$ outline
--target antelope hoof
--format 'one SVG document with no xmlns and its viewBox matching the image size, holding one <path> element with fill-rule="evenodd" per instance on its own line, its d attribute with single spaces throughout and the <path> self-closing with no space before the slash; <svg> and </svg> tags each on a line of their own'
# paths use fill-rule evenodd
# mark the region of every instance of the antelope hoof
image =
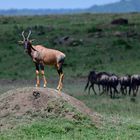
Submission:
<svg viewBox="0 0 140 140">
<path fill-rule="evenodd" d="M 57 86 L 57 90 L 59 90 L 59 86 Z"/>
<path fill-rule="evenodd" d="M 37 84 L 36 83 L 35 87 L 39 87 L 41 85 Z"/>
<path fill-rule="evenodd" d="M 45 84 L 42 86 L 45 88 L 48 86 Z"/>
<path fill-rule="evenodd" d="M 58 85 L 57 90 L 60 91 L 62 90 L 62 86 Z"/>
<path fill-rule="evenodd" d="M 60 93 L 62 89 L 60 88 L 56 90 L 58 90 L 59 91 Z"/>
</svg>

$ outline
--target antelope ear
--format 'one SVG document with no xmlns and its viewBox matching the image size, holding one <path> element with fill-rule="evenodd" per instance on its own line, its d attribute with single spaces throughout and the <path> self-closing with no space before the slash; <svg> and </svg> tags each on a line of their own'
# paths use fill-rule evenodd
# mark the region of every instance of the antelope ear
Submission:
<svg viewBox="0 0 140 140">
<path fill-rule="evenodd" d="M 19 46 L 20 45 L 23 45 L 24 43 L 24 41 L 18 41 Z"/>
<path fill-rule="evenodd" d="M 31 43 L 35 41 L 35 39 L 31 39 L 30 42 Z"/>
</svg>

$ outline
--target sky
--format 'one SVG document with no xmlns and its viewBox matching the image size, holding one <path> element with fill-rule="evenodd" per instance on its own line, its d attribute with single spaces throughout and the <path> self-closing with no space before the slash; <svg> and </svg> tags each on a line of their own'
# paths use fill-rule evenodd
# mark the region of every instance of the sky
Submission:
<svg viewBox="0 0 140 140">
<path fill-rule="evenodd" d="M 69 8 L 73 9 L 74 8 L 87 8 L 96 4 L 97 5 L 101 5 L 114 2 L 121 1 L 119 0 L 0 0 L 0 9 L 12 9 L 10 8 L 16 9 L 14 8 L 19 9 L 27 8 L 30 9 L 36 9 L 40 8 L 45 9 L 56 9 L 65 8 L 63 9 Z"/>
</svg>

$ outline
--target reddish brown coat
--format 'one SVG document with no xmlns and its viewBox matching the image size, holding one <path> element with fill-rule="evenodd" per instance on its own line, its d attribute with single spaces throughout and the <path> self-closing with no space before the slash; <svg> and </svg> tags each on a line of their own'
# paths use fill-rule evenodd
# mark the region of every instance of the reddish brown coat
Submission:
<svg viewBox="0 0 140 140">
<path fill-rule="evenodd" d="M 34 60 L 42 62 L 47 65 L 56 65 L 58 64 L 60 60 L 65 58 L 65 54 L 57 50 L 46 48 L 44 46 L 40 45 L 35 45 L 37 46 L 31 46 L 36 50 L 38 51 L 32 51 L 31 56 L 33 57 L 33 61 L 36 61 Z"/>
</svg>

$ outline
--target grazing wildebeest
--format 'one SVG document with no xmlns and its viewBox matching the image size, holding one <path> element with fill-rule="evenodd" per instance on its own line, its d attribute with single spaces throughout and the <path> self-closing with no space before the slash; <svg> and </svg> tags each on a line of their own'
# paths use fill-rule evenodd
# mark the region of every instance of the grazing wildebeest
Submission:
<svg viewBox="0 0 140 140">
<path fill-rule="evenodd" d="M 95 71 L 91 71 L 88 76 L 88 81 L 87 81 L 87 84 L 86 83 L 85 90 L 88 88 L 88 92 L 90 94 L 90 90 L 92 88 L 95 94 L 97 94 L 94 88 L 94 85 L 97 84 L 97 78 L 96 75 L 97 73 Z M 89 84 L 90 84 L 90 87 Z M 88 87 L 89 87 L 89 88 Z"/>
<path fill-rule="evenodd" d="M 95 94 L 97 94 L 94 87 L 95 84 L 98 85 L 99 91 L 100 93 L 100 87 L 101 85 L 103 90 L 102 93 L 106 91 L 107 87 L 107 83 L 108 73 L 104 72 L 99 72 L 91 71 L 88 76 L 88 80 L 86 86 L 85 87 L 85 91 L 88 87 L 88 93 L 90 93 L 90 89 L 92 88 Z"/>
<path fill-rule="evenodd" d="M 33 46 L 32 44 L 32 40 L 29 40 L 30 34 L 31 36 L 31 31 L 29 31 L 29 33 L 27 37 L 26 39 L 24 35 L 24 30 L 22 33 L 23 39 L 23 41 L 19 41 L 19 43 L 24 45 L 24 48 L 25 50 L 32 59 L 35 64 L 36 70 L 36 87 L 39 87 L 40 85 L 39 75 L 39 71 L 41 68 L 41 73 L 43 77 L 44 83 L 44 87 L 46 87 L 47 83 L 47 81 L 45 77 L 44 70 L 44 65 L 51 65 L 55 66 L 58 72 L 59 76 L 59 82 L 57 88 L 60 91 L 62 88 L 63 79 L 64 75 L 62 70 L 62 66 L 64 62 L 65 56 L 65 54 L 57 50 L 47 48 L 41 45 L 37 45 Z"/>
<path fill-rule="evenodd" d="M 133 92 L 133 96 L 136 96 L 140 85 L 140 75 L 136 74 L 135 74 L 131 76 L 131 85 Z"/>
<path fill-rule="evenodd" d="M 121 76 L 119 79 L 120 86 L 120 90 L 124 96 L 125 95 L 127 94 L 127 88 L 129 88 L 129 96 L 131 93 L 131 75 L 127 75 L 125 76 Z"/>
<path fill-rule="evenodd" d="M 108 90 L 110 90 L 110 97 L 113 98 L 115 97 L 115 93 L 118 93 L 117 87 L 119 83 L 118 77 L 114 74 L 113 74 L 109 76 L 108 81 Z M 113 90 L 114 90 L 114 91 L 113 92 Z"/>
<path fill-rule="evenodd" d="M 108 92 L 108 87 L 107 89 L 108 83 L 108 79 L 110 75 L 109 73 L 103 72 L 99 72 L 97 75 L 97 81 L 99 88 L 99 93 L 100 91 L 100 86 L 102 86 L 102 93 L 101 91 L 100 95 L 104 93 L 104 92 Z"/>
</svg>

